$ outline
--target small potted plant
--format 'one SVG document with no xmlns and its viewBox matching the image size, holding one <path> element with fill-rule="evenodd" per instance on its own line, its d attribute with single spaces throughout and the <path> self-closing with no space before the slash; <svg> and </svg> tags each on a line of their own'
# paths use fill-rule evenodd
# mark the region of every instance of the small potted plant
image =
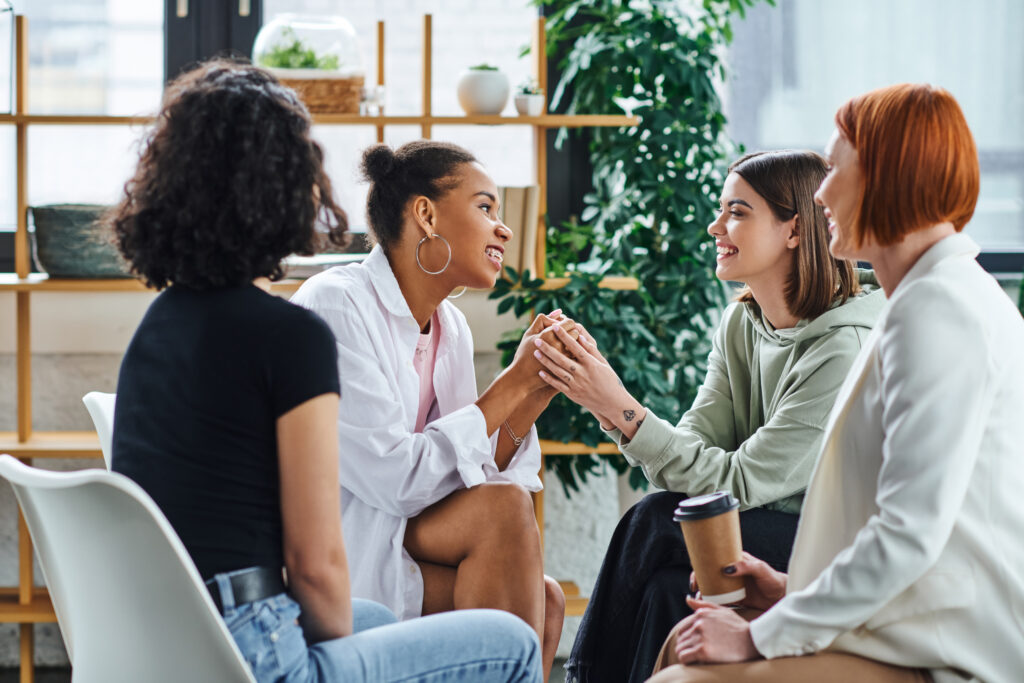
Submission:
<svg viewBox="0 0 1024 683">
<path fill-rule="evenodd" d="M 514 101 L 515 107 L 518 113 L 523 116 L 539 116 L 543 114 L 545 101 L 544 92 L 538 85 L 534 77 L 530 77 L 518 86 Z"/>
<path fill-rule="evenodd" d="M 359 112 L 364 83 L 364 70 L 356 32 L 350 23 L 342 17 L 319 17 L 284 14 L 276 17 L 265 25 L 257 35 L 253 48 L 254 62 L 272 71 L 285 85 L 294 89 L 312 113 L 355 114 Z"/>
<path fill-rule="evenodd" d="M 461 75 L 457 87 L 457 92 L 459 103 L 467 115 L 499 115 L 505 107 L 509 98 L 510 88 L 508 78 L 495 66 L 488 64 L 481 64 L 471 67 Z"/>
</svg>

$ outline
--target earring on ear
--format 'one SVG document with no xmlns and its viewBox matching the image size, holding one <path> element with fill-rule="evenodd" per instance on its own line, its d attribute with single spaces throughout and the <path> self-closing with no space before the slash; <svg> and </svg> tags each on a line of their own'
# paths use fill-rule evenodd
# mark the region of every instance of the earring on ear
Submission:
<svg viewBox="0 0 1024 683">
<path fill-rule="evenodd" d="M 444 272 L 450 264 L 452 257 L 452 251 L 449 243 L 444 237 L 436 233 L 433 233 L 422 238 L 418 243 L 415 249 L 415 259 L 418 266 L 422 271 L 429 275 L 438 275 Z M 430 271 L 424 267 L 420 259 L 420 247 L 426 242 L 435 238 L 439 239 L 446 245 L 448 252 L 447 259 L 444 265 L 438 271 Z"/>
<path fill-rule="evenodd" d="M 449 294 L 446 298 L 450 300 L 459 298 L 460 297 L 468 290 L 468 287 L 464 286 L 463 285 L 462 291 L 461 291 L 457 294 L 453 295 Z"/>
</svg>

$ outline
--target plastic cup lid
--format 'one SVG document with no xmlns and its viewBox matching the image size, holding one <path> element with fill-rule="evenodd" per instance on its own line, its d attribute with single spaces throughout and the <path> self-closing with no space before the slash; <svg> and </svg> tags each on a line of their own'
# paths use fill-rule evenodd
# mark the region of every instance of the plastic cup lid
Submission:
<svg viewBox="0 0 1024 683">
<path fill-rule="evenodd" d="M 678 505 L 673 516 L 674 522 L 699 520 L 716 516 L 739 507 L 738 501 L 733 497 L 729 491 L 719 491 L 712 493 L 684 499 Z"/>
</svg>

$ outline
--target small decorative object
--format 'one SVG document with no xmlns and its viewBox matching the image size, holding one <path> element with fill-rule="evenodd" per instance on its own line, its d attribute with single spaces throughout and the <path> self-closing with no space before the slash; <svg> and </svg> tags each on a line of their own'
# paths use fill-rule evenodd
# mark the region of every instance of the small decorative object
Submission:
<svg viewBox="0 0 1024 683">
<path fill-rule="evenodd" d="M 294 89 L 312 113 L 335 113 L 358 114 L 363 92 L 365 72 L 355 30 L 347 20 L 341 17 L 314 17 L 291 14 L 284 14 L 276 17 L 264 26 L 257 35 L 253 48 L 254 62 L 272 71 L 285 85 Z"/>
<path fill-rule="evenodd" d="M 544 91 L 540 89 L 535 79 L 531 76 L 518 87 L 514 100 L 515 107 L 518 113 L 523 116 L 539 116 L 543 114 L 545 100 L 544 95 Z"/>
<path fill-rule="evenodd" d="M 38 267 L 54 278 L 125 278 L 132 277 L 126 264 L 100 224 L 101 217 L 110 208 L 102 205 L 63 204 L 31 207 L 34 226 L 33 254 Z"/>
<path fill-rule="evenodd" d="M 510 90 L 508 78 L 497 67 L 487 64 L 472 66 L 462 74 L 458 82 L 457 91 L 459 103 L 467 115 L 499 115 L 507 104 Z"/>
</svg>

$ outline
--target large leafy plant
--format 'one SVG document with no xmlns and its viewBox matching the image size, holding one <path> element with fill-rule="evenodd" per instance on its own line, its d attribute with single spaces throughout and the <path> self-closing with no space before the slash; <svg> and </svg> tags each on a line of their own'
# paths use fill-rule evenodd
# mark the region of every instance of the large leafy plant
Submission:
<svg viewBox="0 0 1024 683">
<path fill-rule="evenodd" d="M 736 151 L 724 136 L 725 119 L 716 86 L 726 78 L 720 55 L 731 38 L 730 18 L 758 0 L 705 0 L 701 3 L 651 0 L 534 0 L 549 7 L 547 23 L 548 53 L 558 59 L 563 72 L 550 104 L 569 113 L 638 114 L 641 124 L 629 129 L 593 129 L 590 145 L 594 189 L 586 198 L 580 222 L 547 228 L 547 275 L 571 277 L 567 287 L 557 290 L 541 290 L 542 280 L 510 270 L 490 296 L 500 300 L 499 311 L 514 310 L 517 314 L 560 307 L 586 326 L 631 393 L 656 414 L 673 421 L 691 404 L 705 374 L 710 337 L 724 301 L 723 289 L 713 274 L 714 250 L 705 227 L 712 221 L 728 157 Z M 537 423 L 543 436 L 595 446 L 604 439 L 595 418 L 560 395 Z M 554 471 L 568 493 L 600 466 L 600 455 L 547 458 L 547 468 Z M 632 275 L 641 282 L 637 291 L 614 291 L 597 286 L 605 275 Z M 628 469 L 620 455 L 606 458 L 620 474 Z M 629 480 L 635 488 L 646 486 L 640 471 L 633 470 Z M 516 344 L 512 338 L 498 346 L 510 355 Z"/>
</svg>

